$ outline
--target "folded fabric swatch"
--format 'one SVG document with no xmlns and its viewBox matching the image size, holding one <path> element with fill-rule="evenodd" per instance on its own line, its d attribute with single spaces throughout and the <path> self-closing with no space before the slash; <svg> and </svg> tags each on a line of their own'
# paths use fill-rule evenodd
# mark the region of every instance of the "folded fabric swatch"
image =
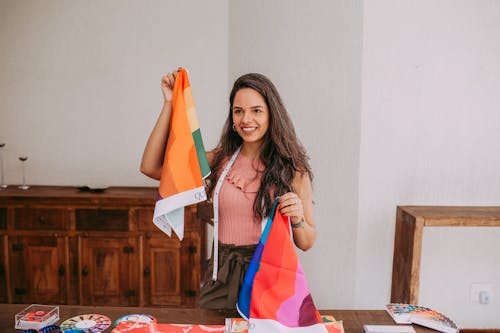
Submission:
<svg viewBox="0 0 500 333">
<path fill-rule="evenodd" d="M 249 320 L 249 332 L 292 332 L 296 333 L 303 332 L 328 332 L 315 306 L 310 293 L 305 276 L 297 256 L 290 234 L 290 226 L 287 218 L 282 216 L 277 208 L 278 200 L 276 200 L 273 208 L 246 274 L 240 291 L 237 308 L 242 317 Z"/>
<path fill-rule="evenodd" d="M 154 224 L 170 237 L 173 228 L 179 239 L 183 240 L 184 230 L 184 207 L 207 199 L 203 181 L 210 173 L 197 117 L 196 110 L 186 69 L 182 69 L 178 72 L 175 82 L 173 92 L 169 135 L 165 155 L 153 220 Z"/>
</svg>

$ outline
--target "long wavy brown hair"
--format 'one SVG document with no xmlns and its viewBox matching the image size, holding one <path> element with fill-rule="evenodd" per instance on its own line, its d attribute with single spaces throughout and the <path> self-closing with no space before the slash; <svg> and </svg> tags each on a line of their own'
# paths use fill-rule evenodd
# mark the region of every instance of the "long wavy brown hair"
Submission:
<svg viewBox="0 0 500 333">
<path fill-rule="evenodd" d="M 309 158 L 303 146 L 297 138 L 293 124 L 275 86 L 266 76 L 256 73 L 249 73 L 238 78 L 234 84 L 230 96 L 230 104 L 228 116 L 225 122 L 219 142 L 216 149 L 212 167 L 212 172 L 209 178 L 209 194 L 213 192 L 225 160 L 232 155 L 243 142 L 242 138 L 233 129 L 232 109 L 235 96 L 238 91 L 243 88 L 250 88 L 260 93 L 265 99 L 269 112 L 269 126 L 260 149 L 260 158 L 265 167 L 262 177 L 260 186 L 253 207 L 255 215 L 261 218 L 270 214 L 275 197 L 282 195 L 293 190 L 292 181 L 296 172 L 306 173 L 312 181 L 313 176 L 311 168 L 308 162 Z M 274 198 L 271 197 L 271 189 L 273 190 Z"/>
</svg>

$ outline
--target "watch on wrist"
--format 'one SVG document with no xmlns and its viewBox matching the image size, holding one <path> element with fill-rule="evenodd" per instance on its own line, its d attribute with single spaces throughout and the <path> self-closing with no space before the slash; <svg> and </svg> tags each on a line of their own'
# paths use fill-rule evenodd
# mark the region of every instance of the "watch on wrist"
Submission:
<svg viewBox="0 0 500 333">
<path fill-rule="evenodd" d="M 305 221 L 303 217 L 300 222 L 296 223 L 291 223 L 291 227 L 294 228 L 303 228 L 305 223 Z"/>
</svg>

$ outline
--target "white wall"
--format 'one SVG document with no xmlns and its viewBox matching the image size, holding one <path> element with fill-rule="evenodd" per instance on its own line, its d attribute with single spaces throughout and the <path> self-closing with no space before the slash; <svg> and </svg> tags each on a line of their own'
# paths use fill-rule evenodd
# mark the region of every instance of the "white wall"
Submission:
<svg viewBox="0 0 500 333">
<path fill-rule="evenodd" d="M 500 228 L 496 227 L 431 227 L 424 230 L 420 279 L 419 302 L 424 305 L 440 310 L 454 320 L 462 327 L 480 327 L 487 328 L 500 327 L 500 282 L 500 272 L 499 268 L 500 258 Z M 489 305 L 482 305 L 471 301 L 471 284 L 479 284 L 490 286 L 492 296 Z"/>
<path fill-rule="evenodd" d="M 498 107 L 500 103 L 500 1 L 388 1 L 364 2 L 363 35 L 363 63 L 359 192 L 359 214 L 357 239 L 356 290 L 356 307 L 377 309 L 390 295 L 390 278 L 392 261 L 395 209 L 397 204 L 499 205 L 500 195 L 500 113 Z M 438 305 L 440 310 L 465 326 L 475 320 L 472 305 L 464 299 L 445 298 L 439 279 L 440 263 L 423 258 L 421 266 L 436 273 L 431 278 L 425 275 L 420 287 L 425 296 L 420 301 Z M 472 261 L 460 263 L 464 267 L 479 267 L 482 271 L 472 272 L 465 270 L 446 285 L 458 295 L 469 291 L 469 284 L 479 278 L 498 284 L 498 263 L 495 268 L 496 276 L 490 276 L 489 259 L 466 257 Z M 488 253 L 499 253 L 500 244 L 482 243 L 482 238 L 490 233 L 486 230 L 474 232 L 475 246 L 470 243 L 468 233 L 456 232 L 435 241 L 434 248 L 449 248 L 462 243 L 468 252 L 480 246 Z M 500 326 L 498 322 L 499 302 L 481 310 L 490 313 L 482 324 Z M 451 266 L 460 261 L 453 256 L 446 261 Z"/>
<path fill-rule="evenodd" d="M 25 154 L 29 155 L 27 177 L 30 184 L 56 184 L 79 185 L 90 183 L 100 183 L 110 185 L 149 185 L 156 184 L 139 173 L 140 158 L 147 138 L 162 105 L 160 82 L 162 74 L 181 66 L 188 68 L 201 124 L 207 147 L 213 146 L 218 138 L 222 121 L 226 108 L 228 37 L 227 14 L 227 1 L 192 2 L 153 0 L 143 1 L 97 0 L 81 1 L 47 0 L 1 0 L 0 5 L 0 141 L 5 143 L 6 178 L 8 183 L 17 184 L 20 180 L 18 155 Z"/>
<path fill-rule="evenodd" d="M 293 120 L 298 135 L 308 151 L 315 176 L 314 185 L 315 218 L 318 228 L 318 238 L 314 248 L 300 256 L 307 275 L 311 291 L 317 305 L 322 308 L 350 308 L 354 307 L 355 245 L 358 187 L 357 179 L 359 160 L 359 116 L 362 7 L 359 2 L 321 1 L 241 1 L 230 1 L 230 39 L 229 64 L 230 82 L 243 73 L 256 71 L 266 74 L 276 85 Z"/>
</svg>

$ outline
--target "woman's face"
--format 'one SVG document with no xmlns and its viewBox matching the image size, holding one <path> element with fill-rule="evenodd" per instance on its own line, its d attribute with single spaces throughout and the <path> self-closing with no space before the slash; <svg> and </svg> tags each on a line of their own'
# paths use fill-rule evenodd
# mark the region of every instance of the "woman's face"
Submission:
<svg viewBox="0 0 500 333">
<path fill-rule="evenodd" d="M 269 127 L 269 111 L 263 96 L 255 90 L 250 88 L 241 88 L 235 95 L 231 112 L 235 129 L 245 143 L 254 143 L 261 144 L 266 133 Z"/>
</svg>

